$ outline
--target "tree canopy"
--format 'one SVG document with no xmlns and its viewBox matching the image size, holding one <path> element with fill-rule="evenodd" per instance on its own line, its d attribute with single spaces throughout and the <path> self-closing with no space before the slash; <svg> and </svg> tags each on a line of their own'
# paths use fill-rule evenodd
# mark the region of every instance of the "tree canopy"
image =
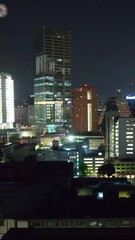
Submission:
<svg viewBox="0 0 135 240">
<path fill-rule="evenodd" d="M 82 160 L 79 164 L 79 176 L 87 176 L 91 175 L 91 172 L 87 165 L 88 164 L 85 164 Z"/>
<path fill-rule="evenodd" d="M 109 177 L 111 176 L 115 173 L 115 169 L 113 164 L 111 163 L 107 163 L 102 165 L 98 168 L 98 175 L 103 175 L 101 176 L 107 175 Z"/>
</svg>

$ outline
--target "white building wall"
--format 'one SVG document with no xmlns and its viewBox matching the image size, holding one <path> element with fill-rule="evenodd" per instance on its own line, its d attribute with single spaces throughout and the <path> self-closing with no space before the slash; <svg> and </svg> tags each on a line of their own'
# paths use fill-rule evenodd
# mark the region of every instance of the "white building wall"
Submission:
<svg viewBox="0 0 135 240">
<path fill-rule="evenodd" d="M 13 80 L 11 75 L 6 73 L 1 73 L 0 76 L 0 128 L 13 128 L 14 116 L 14 80 Z"/>
<path fill-rule="evenodd" d="M 11 219 L 7 219 L 5 220 L 1 219 L 0 222 L 0 239 L 1 239 L 3 235 L 7 233 L 7 231 L 11 228 L 15 228 L 15 220 Z"/>
<path fill-rule="evenodd" d="M 6 94 L 5 92 L 6 97 L 5 95 L 6 99 L 5 99 L 6 101 L 6 122 L 9 123 L 14 122 L 14 83 L 12 78 L 10 77 L 12 76 L 6 76 L 5 84 Z"/>
</svg>

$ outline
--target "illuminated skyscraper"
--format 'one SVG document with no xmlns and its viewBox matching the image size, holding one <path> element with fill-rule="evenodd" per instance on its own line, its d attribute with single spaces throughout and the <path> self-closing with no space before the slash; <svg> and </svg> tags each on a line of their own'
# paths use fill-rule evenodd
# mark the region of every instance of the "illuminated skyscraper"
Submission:
<svg viewBox="0 0 135 240">
<path fill-rule="evenodd" d="M 35 123 L 40 127 L 45 129 L 49 132 L 53 132 L 58 131 L 61 129 L 71 129 L 71 72 L 70 74 L 71 66 L 71 33 L 68 31 L 56 31 L 43 27 L 34 33 L 34 49 L 36 69 L 36 75 L 34 81 L 34 94 L 35 116 Z"/>
<path fill-rule="evenodd" d="M 95 132 L 98 130 L 97 113 L 97 94 L 95 89 L 90 87 L 86 85 L 84 85 L 79 88 L 73 89 L 72 92 L 72 127 L 73 131 L 80 132 L 84 132 L 91 131 Z"/>
<path fill-rule="evenodd" d="M 0 128 L 11 128 L 13 127 L 14 117 L 14 80 L 13 80 L 11 75 L 6 73 L 0 73 Z"/>
</svg>

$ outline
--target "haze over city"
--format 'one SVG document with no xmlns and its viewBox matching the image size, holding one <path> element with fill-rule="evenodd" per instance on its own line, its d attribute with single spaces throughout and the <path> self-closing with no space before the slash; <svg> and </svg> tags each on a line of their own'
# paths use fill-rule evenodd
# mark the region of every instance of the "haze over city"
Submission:
<svg viewBox="0 0 135 240">
<path fill-rule="evenodd" d="M 8 11 L 8 15 L 4 18 L 0 18 L 0 27 L 1 31 L 0 44 L 0 71 L 12 73 L 15 83 L 15 97 L 25 97 L 29 94 L 33 94 L 33 82 L 35 71 L 33 52 L 33 33 L 38 27 L 43 25 L 57 29 L 62 29 L 71 30 L 72 34 L 72 86 L 77 87 L 81 84 L 86 83 L 91 86 L 96 88 L 100 98 L 106 98 L 115 94 L 115 88 L 122 88 L 123 95 L 135 92 L 134 91 L 135 69 L 134 65 L 135 59 L 135 35 L 134 31 L 135 15 L 134 16 L 135 5 L 134 1 L 120 1 L 102 1 L 96 0 L 75 2 L 71 1 L 66 2 L 60 1 L 47 1 L 39 0 L 19 1 L 3 0 L 2 4 L 6 4 Z"/>
</svg>

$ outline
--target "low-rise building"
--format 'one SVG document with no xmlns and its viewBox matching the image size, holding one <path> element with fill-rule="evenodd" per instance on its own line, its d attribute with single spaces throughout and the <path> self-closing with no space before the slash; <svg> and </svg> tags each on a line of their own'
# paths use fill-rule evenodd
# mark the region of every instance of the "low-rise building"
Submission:
<svg viewBox="0 0 135 240">
<path fill-rule="evenodd" d="M 124 176 L 131 180 L 133 183 L 135 179 L 135 161 L 128 160 L 124 161 L 120 161 L 116 160 L 114 162 L 115 172 L 116 176 L 120 177 Z"/>
</svg>

